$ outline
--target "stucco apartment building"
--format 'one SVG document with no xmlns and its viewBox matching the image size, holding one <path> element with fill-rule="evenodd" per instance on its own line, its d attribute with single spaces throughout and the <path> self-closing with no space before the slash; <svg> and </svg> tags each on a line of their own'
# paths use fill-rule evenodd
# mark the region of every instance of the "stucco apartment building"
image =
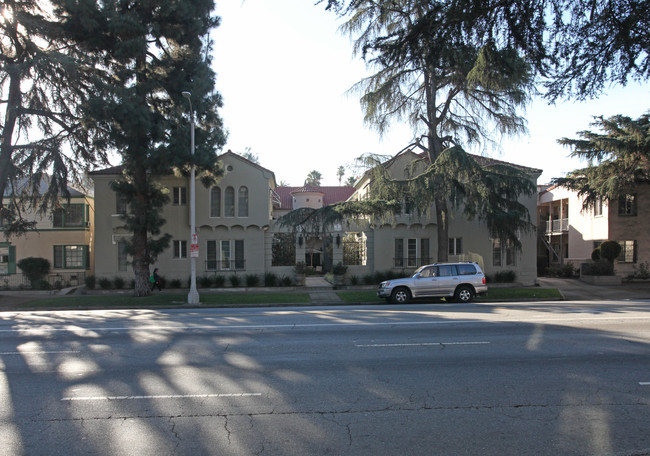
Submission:
<svg viewBox="0 0 650 456">
<path fill-rule="evenodd" d="M 3 237 L 0 241 L 0 285 L 13 287 L 29 283 L 26 281 L 16 282 L 15 275 L 22 273 L 16 264 L 22 259 L 29 257 L 45 258 L 51 263 L 51 273 L 48 279 L 52 285 L 83 285 L 85 276 L 94 273 L 94 197 L 69 186 L 70 199 L 61 199 L 61 208 L 42 214 L 29 207 L 24 208 L 23 216 L 27 220 L 37 222 L 34 230 L 20 236 Z M 41 183 L 41 193 L 47 189 L 47 180 Z M 9 198 L 4 198 L 5 204 L 9 203 Z M 2 229 L 2 220 L 0 220 L 0 229 Z"/>
<path fill-rule="evenodd" d="M 348 274 L 360 277 L 378 271 L 397 270 L 406 274 L 421 265 L 433 262 L 437 256 L 437 236 L 435 217 L 405 213 L 379 223 L 375 221 L 351 221 L 323 230 L 295 230 L 280 225 L 277 219 L 291 210 L 303 207 L 319 208 L 342 200 L 363 198 L 370 184 L 368 176 L 361 178 L 354 187 L 277 187 L 274 172 L 229 151 L 219 156 L 226 172 L 217 185 L 211 188 L 196 185 L 196 222 L 199 245 L 197 276 L 218 274 L 261 275 L 271 272 L 277 276 L 292 276 L 295 263 L 303 261 L 317 271 L 326 271 L 339 262 L 348 266 Z M 450 261 L 476 261 L 490 274 L 504 270 L 514 270 L 520 283 L 533 284 L 536 278 L 535 233 L 522 235 L 522 251 L 516 252 L 490 236 L 486 226 L 476 221 L 469 222 L 456 213 L 449 222 Z M 123 252 L 124 240 L 130 235 L 122 227 L 120 212 L 124 210 L 108 183 L 120 176 L 121 167 L 91 172 L 91 177 L 95 183 L 96 271 L 97 278 L 132 277 L 128 256 Z M 161 179 L 161 183 L 169 189 L 171 197 L 162 214 L 167 221 L 162 231 L 172 235 L 172 245 L 158 257 L 157 265 L 163 277 L 181 279 L 185 285 L 189 277 L 189 182 L 187 178 L 169 176 Z M 413 153 L 405 153 L 385 165 L 400 177 L 407 162 L 418 157 Z M 536 215 L 536 198 L 532 196 L 523 200 L 534 219 Z M 535 183 L 541 171 L 530 169 L 531 180 Z"/>
<path fill-rule="evenodd" d="M 540 186 L 538 196 L 538 218 L 539 222 L 538 261 L 540 268 L 570 262 L 577 267 L 582 263 L 590 260 L 592 251 L 603 241 L 612 240 L 619 242 L 622 249 L 615 268 L 617 275 L 624 277 L 633 273 L 637 265 L 641 262 L 650 260 L 650 233 L 647 228 L 648 213 L 650 215 L 650 185 L 637 185 L 629 194 L 616 201 L 609 202 L 601 201 L 593 208 L 583 209 L 584 198 L 578 196 L 577 192 L 558 186 Z"/>
</svg>

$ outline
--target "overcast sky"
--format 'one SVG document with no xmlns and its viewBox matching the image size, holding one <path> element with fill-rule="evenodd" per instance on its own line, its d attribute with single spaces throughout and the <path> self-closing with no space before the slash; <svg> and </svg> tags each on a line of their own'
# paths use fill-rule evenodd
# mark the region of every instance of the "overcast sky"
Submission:
<svg viewBox="0 0 650 456">
<path fill-rule="evenodd" d="M 224 107 L 221 112 L 230 138 L 224 149 L 242 154 L 248 148 L 259 157 L 261 165 L 273 171 L 278 182 L 283 181 L 290 185 L 302 185 L 309 172 L 317 169 L 323 176 L 322 185 L 339 185 L 336 173 L 339 166 L 352 166 L 355 158 L 365 153 L 394 155 L 411 142 L 412 134 L 407 125 L 397 125 L 383 138 L 364 124 L 358 95 L 347 95 L 348 89 L 366 74 L 364 62 L 353 57 L 349 38 L 339 32 L 336 18 L 312 0 L 217 0 L 217 13 L 221 18 L 221 26 L 214 31 L 213 65 L 217 75 L 217 88 L 224 98 Z M 586 102 L 567 102 L 554 106 L 538 100 L 527 108 L 525 116 L 528 121 L 529 135 L 520 138 L 499 140 L 500 148 L 468 151 L 545 171 L 537 183 L 544 183 L 584 164 L 568 158 L 569 150 L 555 143 L 559 137 L 577 137 L 576 132 L 590 128 L 592 116 L 621 114 L 637 117 L 650 109 L 650 86 L 633 84 L 625 88 L 615 87 L 599 99 Z M 344 180 L 353 172 L 347 170 Z"/>
</svg>

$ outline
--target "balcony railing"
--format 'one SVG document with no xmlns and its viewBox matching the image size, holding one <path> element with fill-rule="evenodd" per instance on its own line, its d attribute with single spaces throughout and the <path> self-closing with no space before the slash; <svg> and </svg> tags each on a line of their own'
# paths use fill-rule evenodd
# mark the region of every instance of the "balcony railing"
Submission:
<svg viewBox="0 0 650 456">
<path fill-rule="evenodd" d="M 416 268 L 425 265 L 432 264 L 432 257 L 421 257 L 423 258 L 415 257 L 403 257 L 401 258 L 394 258 L 393 268 Z"/>
<path fill-rule="evenodd" d="M 205 271 L 241 271 L 245 270 L 245 260 L 241 259 L 237 260 L 205 260 Z"/>
<path fill-rule="evenodd" d="M 562 219 L 558 219 L 550 221 L 546 221 L 544 228 L 544 233 L 556 233 L 566 231 L 568 231 L 569 222 L 567 217 Z"/>
</svg>

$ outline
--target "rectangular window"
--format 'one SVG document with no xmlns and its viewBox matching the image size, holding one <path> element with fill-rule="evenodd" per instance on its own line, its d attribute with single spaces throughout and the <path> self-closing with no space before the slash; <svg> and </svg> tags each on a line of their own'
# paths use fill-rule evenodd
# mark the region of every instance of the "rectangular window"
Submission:
<svg viewBox="0 0 650 456">
<path fill-rule="evenodd" d="M 245 269 L 244 245 L 244 240 L 234 240 L 235 266 L 234 264 L 236 270 L 241 270 Z"/>
<path fill-rule="evenodd" d="M 127 213 L 128 203 L 125 197 L 117 194 L 115 195 L 116 199 L 116 210 L 115 214 L 125 214 Z"/>
<path fill-rule="evenodd" d="M 594 207 L 594 216 L 598 217 L 603 215 L 603 199 L 604 198 L 600 197 L 596 200 Z"/>
<path fill-rule="evenodd" d="M 224 217 L 235 217 L 235 195 L 233 187 L 227 187 L 225 191 L 224 210 Z"/>
<path fill-rule="evenodd" d="M 117 241 L 118 267 L 118 271 L 123 272 L 127 271 L 127 264 L 128 266 L 127 257 L 127 250 L 126 252 L 127 243 L 124 241 Z"/>
<path fill-rule="evenodd" d="M 221 243 L 221 264 L 222 262 L 221 270 L 231 270 L 231 254 L 230 241 L 223 240 Z"/>
<path fill-rule="evenodd" d="M 400 238 L 395 240 L 394 247 L 394 267 L 404 267 L 404 240 Z"/>
<path fill-rule="evenodd" d="M 87 213 L 85 204 L 71 204 L 55 210 L 53 211 L 53 227 L 81 227 L 86 225 L 86 215 Z"/>
<path fill-rule="evenodd" d="M 174 240 L 173 243 L 173 258 L 176 259 L 186 259 L 187 257 L 187 241 L 185 240 Z"/>
<path fill-rule="evenodd" d="M 217 241 L 213 240 L 209 240 L 207 243 L 206 266 L 206 270 L 211 271 L 217 270 Z"/>
<path fill-rule="evenodd" d="M 417 239 L 407 239 L 407 267 L 418 267 L 417 260 L 417 251 L 418 253 L 417 244 Z"/>
<path fill-rule="evenodd" d="M 620 197 L 619 202 L 618 214 L 621 216 L 637 216 L 637 200 L 636 195 L 632 194 L 627 194 Z"/>
<path fill-rule="evenodd" d="M 420 251 L 421 265 L 429 264 L 432 262 L 430 256 L 429 239 L 427 238 L 422 238 L 420 241 Z"/>
<path fill-rule="evenodd" d="M 493 249 L 492 247 L 493 253 L 493 266 L 501 266 L 502 264 L 502 254 L 501 243 L 500 239 L 493 239 Z"/>
<path fill-rule="evenodd" d="M 176 205 L 186 205 L 187 203 L 187 191 L 186 187 L 173 187 L 173 204 Z"/>
<path fill-rule="evenodd" d="M 221 189 L 218 187 L 213 187 L 211 190 L 210 213 L 210 217 L 221 217 Z"/>
<path fill-rule="evenodd" d="M 461 255 L 462 253 L 462 238 L 449 238 L 449 255 Z"/>
<path fill-rule="evenodd" d="M 53 256 L 55 269 L 88 269 L 90 264 L 89 249 L 87 245 L 56 245 L 54 248 L 54 254 Z"/>
<path fill-rule="evenodd" d="M 618 241 L 621 246 L 621 252 L 617 259 L 619 262 L 632 263 L 636 263 L 636 241 L 632 240 L 627 240 L 623 241 Z"/>
<path fill-rule="evenodd" d="M 366 241 L 367 239 L 364 233 L 346 233 L 342 241 L 343 255 L 343 265 L 366 265 L 367 259 L 367 252 Z"/>
<path fill-rule="evenodd" d="M 506 244 L 505 248 L 506 264 L 508 266 L 515 266 L 516 264 L 516 250 L 512 241 L 508 241 L 504 244 Z"/>
</svg>

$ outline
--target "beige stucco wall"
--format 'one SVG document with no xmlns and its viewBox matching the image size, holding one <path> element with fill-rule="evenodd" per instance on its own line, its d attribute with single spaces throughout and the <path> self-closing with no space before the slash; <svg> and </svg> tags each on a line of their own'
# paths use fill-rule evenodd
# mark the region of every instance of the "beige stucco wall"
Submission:
<svg viewBox="0 0 650 456">
<path fill-rule="evenodd" d="M 206 271 L 207 247 L 208 241 L 243 240 L 246 271 L 237 271 L 237 275 L 252 274 L 262 275 L 265 271 L 264 258 L 264 232 L 268 230 L 270 219 L 270 190 L 275 181 L 272 173 L 233 154 L 225 154 L 220 157 L 227 171 L 217 184 L 222 190 L 222 217 L 210 217 L 210 189 L 203 186 L 197 178 L 196 185 L 196 222 L 199 245 L 199 256 L 196 263 L 197 277 L 204 275 L 214 275 L 215 271 Z M 132 267 L 128 267 L 126 272 L 117 272 L 117 243 L 112 243 L 122 235 L 129 235 L 119 227 L 122 223 L 118 215 L 114 214 L 116 205 L 115 194 L 109 187 L 109 182 L 118 176 L 93 176 L 95 183 L 97 222 L 96 230 L 98 259 L 96 270 L 97 277 L 106 277 L 111 278 L 119 276 L 130 280 L 133 276 Z M 159 255 L 154 267 L 158 267 L 162 276 L 168 279 L 181 279 L 185 285 L 190 275 L 190 226 L 189 219 L 190 203 L 189 178 L 178 176 L 167 176 L 160 179 L 160 184 L 169 189 L 171 198 L 173 187 L 187 187 L 187 205 L 173 205 L 171 200 L 163 209 L 162 216 L 166 222 L 161 229 L 162 233 L 170 233 L 172 240 L 187 240 L 187 258 L 174 258 L 172 245 Z M 225 217 L 223 200 L 225 189 L 230 186 L 235 190 L 235 217 Z M 248 188 L 248 217 L 239 217 L 237 212 L 238 192 L 243 185 Z M 234 272 L 224 272 L 218 274 L 229 275 Z"/>
<path fill-rule="evenodd" d="M 89 275 L 94 273 L 94 228 L 95 220 L 94 199 L 90 197 L 78 197 L 69 199 L 71 204 L 84 204 L 88 206 L 88 225 L 84 227 L 61 228 L 53 226 L 51 212 L 44 215 L 28 209 L 22 214 L 26 220 L 37 221 L 36 230 L 25 235 L 12 237 L 8 240 L 2 239 L 3 244 L 16 247 L 16 262 L 28 257 L 46 258 L 52 266 L 52 273 L 63 272 L 82 272 Z M 54 269 L 54 245 L 87 245 L 89 249 L 89 257 L 90 263 L 88 269 L 76 269 L 60 268 Z M 16 268 L 16 273 L 21 273 L 20 269 Z M 61 204 L 68 204 L 67 199 Z"/>
</svg>

